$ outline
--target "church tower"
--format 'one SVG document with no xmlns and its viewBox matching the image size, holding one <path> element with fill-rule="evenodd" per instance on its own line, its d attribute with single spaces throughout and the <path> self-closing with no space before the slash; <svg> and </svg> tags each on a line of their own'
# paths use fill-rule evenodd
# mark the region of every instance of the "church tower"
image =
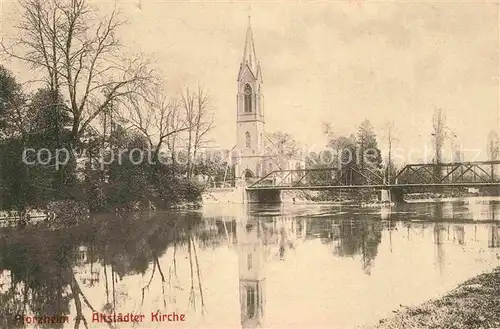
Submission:
<svg viewBox="0 0 500 329">
<path fill-rule="evenodd" d="M 249 16 L 242 61 L 239 70 L 237 82 L 237 140 L 236 147 L 239 153 L 238 165 L 236 167 L 236 178 L 248 179 L 262 176 L 264 149 L 263 145 L 264 127 L 264 110 L 262 84 L 263 82 L 260 64 L 257 60 L 251 25 Z"/>
</svg>

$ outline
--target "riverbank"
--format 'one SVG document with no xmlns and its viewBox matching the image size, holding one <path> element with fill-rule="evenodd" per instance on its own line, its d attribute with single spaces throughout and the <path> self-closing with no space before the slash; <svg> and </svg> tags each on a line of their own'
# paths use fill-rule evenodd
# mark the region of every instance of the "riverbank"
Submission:
<svg viewBox="0 0 500 329">
<path fill-rule="evenodd" d="M 449 293 L 442 297 L 427 302 L 415 307 L 403 307 L 395 312 L 394 316 L 380 321 L 376 326 L 366 328 L 375 329 L 438 328 L 442 329 L 451 328 L 455 329 L 476 328 L 500 328 L 500 267 L 489 273 L 482 274 L 463 283 Z"/>
<path fill-rule="evenodd" d="M 408 203 L 437 203 L 456 202 L 460 202 L 466 200 L 470 200 L 472 199 L 481 202 L 500 201 L 500 197 L 498 196 L 470 196 L 462 197 L 464 196 L 460 197 L 449 197 L 433 198 L 411 199 L 406 199 L 405 202 Z"/>
<path fill-rule="evenodd" d="M 74 224 L 82 220 L 89 219 L 91 215 L 97 215 L 104 212 L 91 212 L 88 208 L 81 204 L 72 202 L 62 201 L 52 203 L 46 209 L 42 210 L 31 209 L 23 213 L 15 211 L 10 211 L 0 210 L 0 228 L 4 227 L 34 225 L 42 223 L 51 224 L 67 221 Z M 153 205 L 148 209 L 117 209 L 113 212 L 107 212 L 108 214 L 121 215 L 129 213 L 152 212 L 160 212 L 176 210 L 199 210 L 202 206 L 202 202 L 198 201 L 185 201 L 172 204 L 164 209 L 157 209 Z"/>
</svg>

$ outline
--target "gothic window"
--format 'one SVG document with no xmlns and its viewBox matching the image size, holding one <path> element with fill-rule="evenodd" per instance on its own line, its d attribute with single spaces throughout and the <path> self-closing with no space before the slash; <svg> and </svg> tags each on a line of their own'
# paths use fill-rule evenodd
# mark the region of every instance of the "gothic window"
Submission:
<svg viewBox="0 0 500 329">
<path fill-rule="evenodd" d="M 249 132 L 247 131 L 245 134 L 245 140 L 246 148 L 251 148 L 251 136 Z"/>
<path fill-rule="evenodd" d="M 244 90 L 244 112 L 252 112 L 252 89 L 249 84 L 246 84 Z"/>
<path fill-rule="evenodd" d="M 247 257 L 247 269 L 249 270 L 251 269 L 253 265 L 252 258 L 252 254 L 248 254 Z"/>
</svg>

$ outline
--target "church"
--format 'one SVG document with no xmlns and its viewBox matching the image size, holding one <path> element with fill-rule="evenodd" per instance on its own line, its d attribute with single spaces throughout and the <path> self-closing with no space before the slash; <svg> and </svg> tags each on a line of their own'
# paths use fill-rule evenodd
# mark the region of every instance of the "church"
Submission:
<svg viewBox="0 0 500 329">
<path fill-rule="evenodd" d="M 236 134 L 236 143 L 235 152 L 233 152 L 232 162 L 235 166 L 235 174 L 236 180 L 251 182 L 258 180 L 274 170 L 282 170 L 295 169 L 303 166 L 303 161 L 299 161 L 280 156 L 266 148 L 266 136 L 262 69 L 260 63 L 257 59 L 250 19 L 249 17 L 245 40 L 243 55 L 240 65 L 237 79 Z"/>
</svg>

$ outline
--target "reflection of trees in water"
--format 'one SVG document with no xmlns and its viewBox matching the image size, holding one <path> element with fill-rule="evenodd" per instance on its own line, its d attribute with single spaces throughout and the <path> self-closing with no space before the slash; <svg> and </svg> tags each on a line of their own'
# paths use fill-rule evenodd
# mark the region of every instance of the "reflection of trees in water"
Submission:
<svg viewBox="0 0 500 329">
<path fill-rule="evenodd" d="M 398 231 L 397 226 L 395 221 L 389 220 L 390 221 L 383 222 L 381 222 L 386 224 L 382 224 L 382 230 L 387 230 L 389 234 L 389 245 L 390 250 L 391 254 L 393 250 L 392 239 L 392 232 L 394 231 Z"/>
<path fill-rule="evenodd" d="M 489 226 L 488 235 L 488 247 L 491 248 L 499 248 L 500 246 L 500 224 L 492 224 Z"/>
<path fill-rule="evenodd" d="M 0 267 L 10 274 L 12 280 L 8 289 L 0 290 L 0 314 L 5 318 L 0 317 L 0 328 L 13 327 L 12 320 L 15 314 L 42 316 L 55 315 L 59 316 L 70 315 L 70 301 L 75 302 L 76 314 L 69 318 L 75 318 L 75 329 L 81 325 L 88 327 L 87 319 L 83 315 L 83 309 L 87 307 L 93 311 L 98 311 L 88 300 L 82 290 L 83 286 L 96 284 L 94 279 L 81 286 L 79 268 L 91 268 L 91 276 L 95 266 L 101 266 L 104 273 L 104 289 L 106 293 L 106 301 L 101 311 L 112 312 L 116 309 L 117 299 L 116 284 L 126 275 L 145 274 L 149 267 L 153 267 L 149 284 L 142 289 L 145 294 L 155 275 L 160 275 L 165 306 L 165 298 L 168 286 L 175 285 L 176 274 L 176 251 L 179 245 L 187 245 L 191 276 L 190 305 L 195 306 L 195 290 L 199 293 L 202 312 L 204 308 L 203 294 L 198 255 L 199 241 L 205 241 L 205 245 L 209 244 L 214 235 L 198 239 L 198 235 L 205 232 L 201 224 L 201 214 L 190 213 L 183 216 L 162 214 L 138 219 L 131 216 L 98 216 L 94 221 L 63 231 L 59 230 L 27 228 L 22 231 L 10 230 L 0 242 Z M 168 273 L 163 269 L 159 260 L 169 247 L 173 247 L 173 257 Z M 86 246 L 86 259 L 82 261 L 80 246 Z M 62 325 L 46 324 L 45 328 L 62 328 Z M 1 285 L 4 279 L 0 277 Z"/>
<path fill-rule="evenodd" d="M 434 242 L 436 246 L 436 259 L 438 266 L 439 272 L 442 273 L 443 271 L 445 259 L 445 253 L 442 245 L 445 238 L 443 234 L 449 230 L 449 224 L 447 229 L 444 225 L 440 223 L 436 223 L 434 226 L 433 235 L 434 233 Z"/>
<path fill-rule="evenodd" d="M 203 225 L 199 225 L 195 230 L 196 230 L 195 234 L 197 238 L 197 241 L 202 248 L 206 248 L 208 247 L 215 248 L 224 244 L 233 244 L 236 239 L 236 218 L 233 216 L 228 216 L 221 219 L 220 217 L 203 217 Z"/>
<path fill-rule="evenodd" d="M 190 267 L 190 273 L 191 285 L 189 299 L 189 304 L 196 310 L 196 303 L 194 287 L 193 262 L 193 253 L 194 257 L 196 266 L 196 274 L 197 278 L 200 297 L 202 315 L 204 312 L 205 308 L 203 295 L 203 291 L 201 283 L 201 278 L 200 274 L 199 263 L 195 244 L 192 235 L 188 241 L 188 248 Z"/>
<path fill-rule="evenodd" d="M 495 200 L 486 200 L 478 198 L 466 198 L 462 200 L 453 202 L 441 202 L 430 204 L 427 206 L 429 210 L 431 219 L 433 220 L 446 219 L 463 219 L 481 221 L 493 221 L 497 220 L 499 211 L 499 202 Z"/>
<path fill-rule="evenodd" d="M 381 242 L 382 232 L 384 228 L 383 223 L 379 221 L 365 220 L 328 220 L 319 225 L 331 227 L 322 231 L 321 236 L 324 242 L 334 244 L 334 253 L 341 257 L 352 257 L 357 255 L 361 256 L 363 269 L 366 274 L 370 274 L 373 262 L 378 252 L 378 247 Z"/>
<path fill-rule="evenodd" d="M 83 316 L 82 303 L 89 304 L 76 279 L 72 265 L 78 256 L 77 249 L 71 236 L 50 231 L 40 232 L 33 229 L 26 229 L 22 233 L 11 231 L 2 241 L 0 247 L 0 267 L 9 271 L 11 280 L 10 287 L 6 293 L 0 295 L 0 310 L 4 317 L 2 327 L 22 327 L 20 323 L 12 323 L 15 315 L 44 317 L 45 316 L 68 316 L 70 311 L 69 304 L 73 299 L 76 307 L 75 328 L 81 323 L 88 327 L 87 321 Z M 39 324 L 43 328 L 62 328 L 63 324 L 54 324 Z"/>
<path fill-rule="evenodd" d="M 213 241 L 217 241 L 219 237 L 214 228 L 212 221 L 202 221 L 201 214 L 196 213 L 185 214 L 180 220 L 173 221 L 171 226 L 162 227 L 151 236 L 148 242 L 152 254 L 153 262 L 153 270 L 148 284 L 142 288 L 142 299 L 144 299 L 144 293 L 151 283 L 157 269 L 161 279 L 163 301 L 165 310 L 167 306 L 165 288 L 166 283 L 168 287 L 168 291 L 172 291 L 172 276 L 176 280 L 176 284 L 179 284 L 177 273 L 177 252 L 178 246 L 187 245 L 190 275 L 190 285 L 188 306 L 196 310 L 196 298 L 195 285 L 199 294 L 202 315 L 205 309 L 197 247 L 198 240 L 205 245 L 214 245 Z M 169 276 L 167 281 L 162 268 L 159 259 L 171 245 L 173 249 L 173 255 L 169 270 Z"/>
<path fill-rule="evenodd" d="M 465 244 L 465 230 L 464 225 L 454 225 L 453 228 L 453 241 L 461 245 Z"/>
<path fill-rule="evenodd" d="M 443 219 L 444 218 L 444 214 L 443 203 L 438 202 L 438 203 L 431 204 L 430 213 L 431 213 L 431 217 L 437 220 Z"/>
<path fill-rule="evenodd" d="M 491 201 L 489 205 L 490 205 L 491 219 L 494 221 L 498 220 L 499 218 L 498 212 L 500 211 L 500 202 L 496 201 Z"/>
</svg>

